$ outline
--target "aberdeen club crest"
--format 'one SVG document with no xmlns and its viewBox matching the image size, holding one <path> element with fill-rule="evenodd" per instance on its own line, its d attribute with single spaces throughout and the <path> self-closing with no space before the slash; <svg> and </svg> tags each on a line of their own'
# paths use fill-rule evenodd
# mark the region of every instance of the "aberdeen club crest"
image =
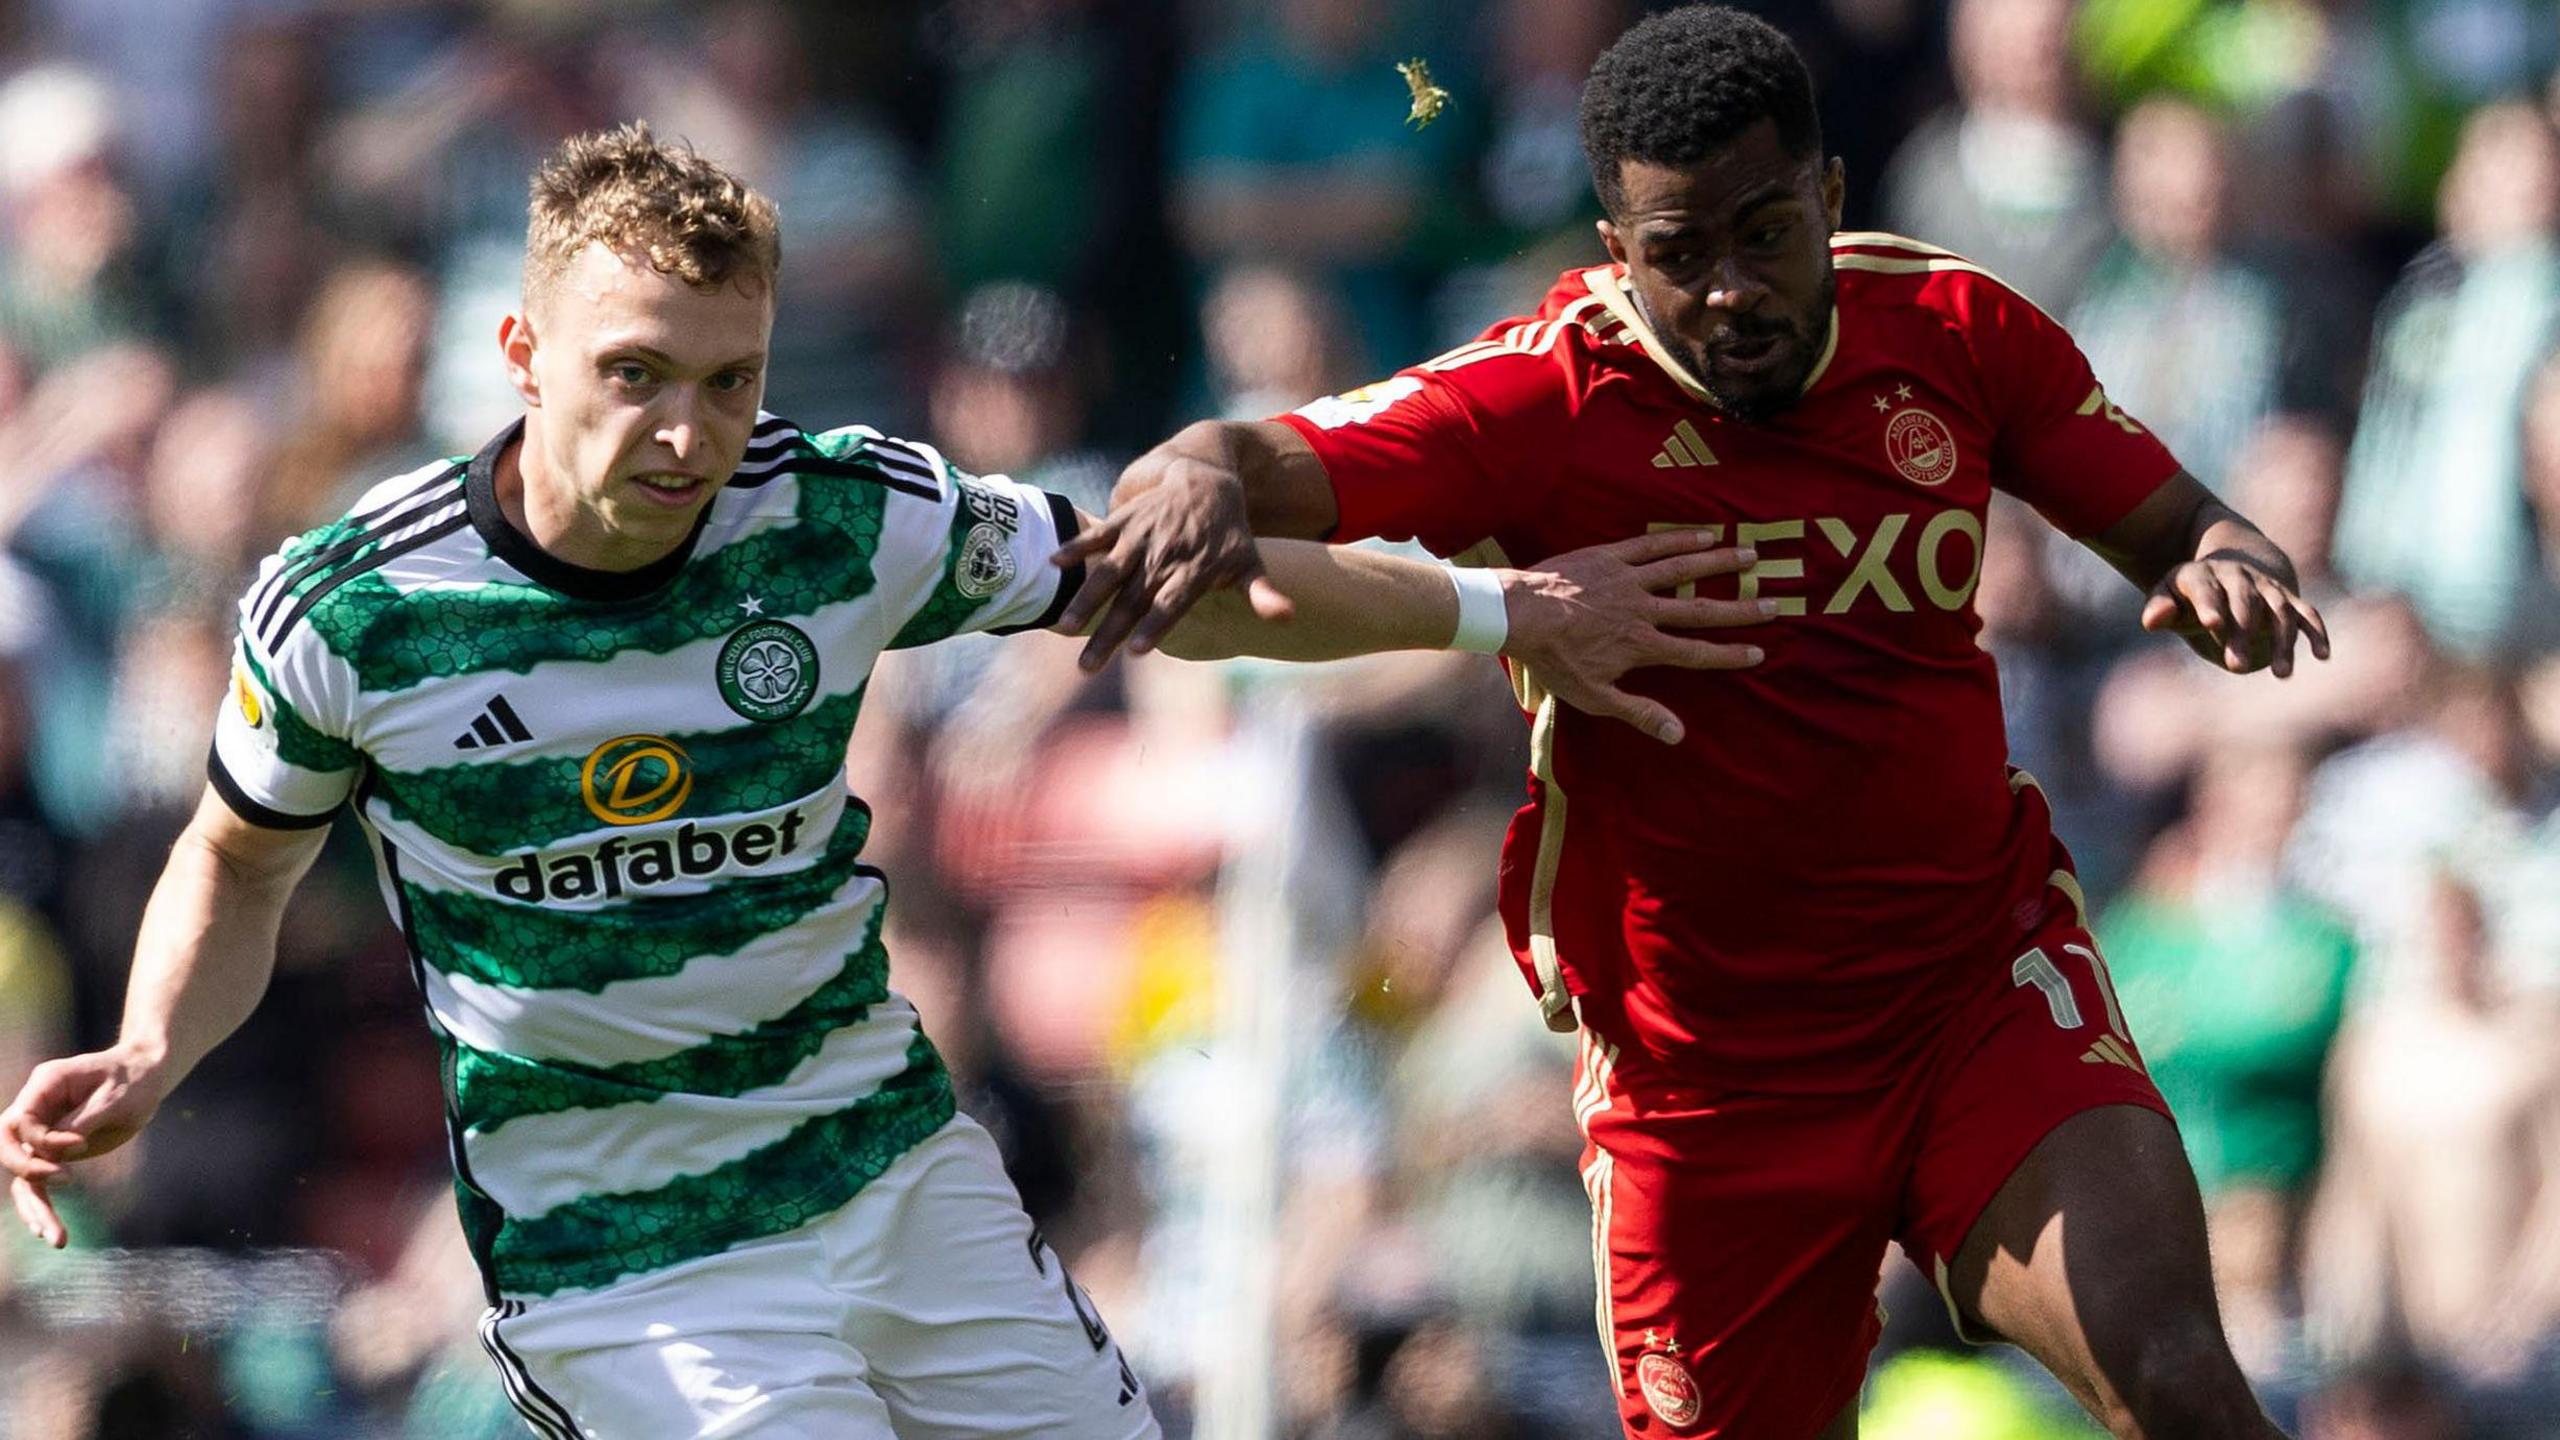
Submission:
<svg viewBox="0 0 2560 1440">
<path fill-rule="evenodd" d="M 1936 487 L 1953 476 L 1957 467 L 1957 444 L 1946 425 L 1931 412 L 1914 407 L 1894 412 L 1886 427 L 1885 446 L 1888 457 L 1899 474 L 1916 485 Z"/>
<path fill-rule="evenodd" d="M 1695 1424 L 1702 1414 L 1702 1396 L 1693 1376 L 1679 1357 L 1681 1349 L 1676 1340 L 1666 1340 L 1650 1329 L 1644 1334 L 1648 1350 L 1640 1356 L 1635 1370 L 1638 1387 L 1650 1409 L 1665 1425 L 1677 1430 Z"/>
</svg>

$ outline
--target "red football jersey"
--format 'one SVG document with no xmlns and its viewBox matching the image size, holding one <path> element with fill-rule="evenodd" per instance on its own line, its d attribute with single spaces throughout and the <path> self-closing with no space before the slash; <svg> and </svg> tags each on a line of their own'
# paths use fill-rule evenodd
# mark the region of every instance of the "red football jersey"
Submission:
<svg viewBox="0 0 2560 1440">
<path fill-rule="evenodd" d="M 1687 730 L 1677 748 L 1557 704 L 1515 666 L 1513 680 L 1532 722 L 1532 778 L 1501 858 L 1501 904 L 1514 950 L 1554 1024 L 1570 1026 L 1569 995 L 1685 1074 L 1752 1089 L 1847 1090 L 1882 1083 L 2005 947 L 2039 923 L 2049 876 L 2067 868 L 2039 790 L 2008 767 L 1995 664 L 1975 641 L 1984 516 L 1994 487 L 2022 497 L 2073 537 L 2104 531 L 2178 470 L 2166 448 L 2108 401 L 2069 335 L 2009 287 L 1953 254 L 1894 236 L 1835 236 L 1838 304 L 1823 356 L 1797 405 L 1763 423 L 1725 417 L 1647 327 L 1615 266 L 1566 272 L 1539 311 L 1392 378 L 1283 417 L 1321 457 L 1340 504 L 1337 538 L 1416 537 L 1438 554 L 1515 565 L 1661 528 L 1701 528 L 1758 551 L 1757 565 L 1708 592 L 1779 599 L 1784 611 L 1768 623 L 1711 637 L 1762 644 L 1765 662 L 1737 673 L 1649 669 L 1626 683 L 1674 708 Z"/>
</svg>

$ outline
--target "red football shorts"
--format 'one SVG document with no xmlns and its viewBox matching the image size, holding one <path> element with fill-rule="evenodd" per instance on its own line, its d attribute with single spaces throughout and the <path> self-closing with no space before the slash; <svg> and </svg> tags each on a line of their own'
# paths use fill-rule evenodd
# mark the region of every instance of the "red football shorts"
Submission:
<svg viewBox="0 0 2560 1440">
<path fill-rule="evenodd" d="M 2028 1153 L 2063 1120 L 2090 1108 L 2129 1103 L 2168 1113 L 2126 1029 L 2093 939 L 2065 904 L 2000 963 L 1982 966 L 1982 984 L 1901 1082 L 1888 1090 L 1840 1095 L 1783 1095 L 1702 1089 L 1672 1078 L 1640 1051 L 1584 1030 L 1574 1103 L 1585 1134 L 1584 1177 L 1594 1205 L 1600 1332 L 1611 1351 L 1626 1434 L 1805 1440 L 1854 1402 L 1880 1323 L 1875 1292 L 1887 1242 L 1893 1240 L 1939 1284 L 1974 1222 Z"/>
</svg>

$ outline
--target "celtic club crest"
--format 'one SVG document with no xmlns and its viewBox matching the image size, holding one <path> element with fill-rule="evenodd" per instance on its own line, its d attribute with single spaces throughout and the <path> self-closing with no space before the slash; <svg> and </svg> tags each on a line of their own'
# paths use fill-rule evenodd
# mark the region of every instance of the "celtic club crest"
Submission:
<svg viewBox="0 0 2560 1440">
<path fill-rule="evenodd" d="M 797 627 L 777 620 L 756 620 L 732 632 L 720 650 L 716 666 L 717 685 L 723 700 L 737 713 L 760 722 L 787 720 L 804 710 L 815 692 L 820 671 L 814 643 Z"/>
</svg>

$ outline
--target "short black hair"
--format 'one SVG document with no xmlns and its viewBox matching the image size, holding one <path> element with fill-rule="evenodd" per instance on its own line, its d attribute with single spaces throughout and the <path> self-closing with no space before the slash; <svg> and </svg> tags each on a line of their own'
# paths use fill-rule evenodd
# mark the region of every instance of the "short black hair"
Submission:
<svg viewBox="0 0 2560 1440">
<path fill-rule="evenodd" d="M 1781 144 L 1794 156 L 1819 156 L 1821 137 L 1811 77 L 1795 46 L 1782 32 L 1755 16 L 1724 5 L 1699 3 L 1652 16 L 1624 32 L 1594 64 L 1579 105 L 1582 140 L 1598 196 L 1611 215 L 1620 213 L 1623 197 L 1619 164 L 1624 160 L 1673 166 L 1694 165 L 1765 118 L 1774 121 Z"/>
</svg>

